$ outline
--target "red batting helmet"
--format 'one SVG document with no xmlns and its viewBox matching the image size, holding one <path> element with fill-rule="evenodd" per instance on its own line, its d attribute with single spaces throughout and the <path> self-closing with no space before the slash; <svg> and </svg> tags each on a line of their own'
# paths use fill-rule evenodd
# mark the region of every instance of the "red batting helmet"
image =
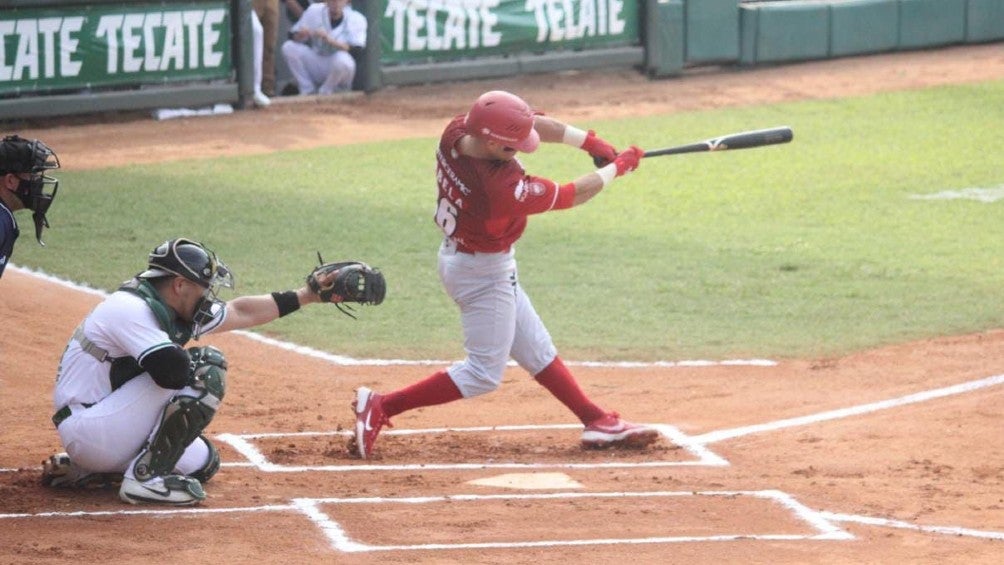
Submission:
<svg viewBox="0 0 1004 565">
<path fill-rule="evenodd" d="M 490 140 L 526 153 L 532 152 L 539 146 L 540 138 L 534 127 L 534 112 L 526 102 L 517 96 L 505 91 L 489 91 L 480 96 L 466 116 L 465 123 L 468 133 L 485 140 Z"/>
</svg>

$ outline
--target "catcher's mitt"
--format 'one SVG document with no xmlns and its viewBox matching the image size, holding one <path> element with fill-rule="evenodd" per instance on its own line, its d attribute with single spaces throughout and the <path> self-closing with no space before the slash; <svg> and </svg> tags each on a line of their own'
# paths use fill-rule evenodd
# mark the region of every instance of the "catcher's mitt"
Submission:
<svg viewBox="0 0 1004 565">
<path fill-rule="evenodd" d="M 350 312 L 351 307 L 343 303 L 356 303 L 378 305 L 383 301 L 386 290 L 385 278 L 380 271 L 362 262 L 352 261 L 325 263 L 318 252 L 319 265 L 306 278 L 309 288 L 325 302 L 332 302 L 345 314 L 355 318 Z M 338 272 L 325 286 L 319 281 L 331 272 Z"/>
</svg>

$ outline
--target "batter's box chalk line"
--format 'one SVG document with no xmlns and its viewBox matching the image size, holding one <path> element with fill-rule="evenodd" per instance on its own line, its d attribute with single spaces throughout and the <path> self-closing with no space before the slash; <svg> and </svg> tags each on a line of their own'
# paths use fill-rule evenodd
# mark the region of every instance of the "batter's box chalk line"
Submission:
<svg viewBox="0 0 1004 565">
<path fill-rule="evenodd" d="M 326 536 L 335 550 L 348 553 L 421 550 L 544 548 L 566 546 L 624 545 L 751 540 L 853 540 L 854 536 L 835 525 L 820 513 L 806 507 L 786 493 L 776 490 L 754 491 L 668 491 L 646 492 L 517 494 L 491 495 L 455 495 L 399 498 L 300 498 L 292 500 L 292 504 L 307 516 Z M 530 540 L 510 542 L 486 542 L 379 545 L 374 545 L 350 538 L 341 524 L 322 510 L 323 505 L 369 504 L 374 505 L 401 504 L 416 505 L 471 502 L 485 504 L 492 501 L 533 500 L 544 504 L 548 501 L 568 499 L 631 499 L 661 497 L 720 497 L 725 498 L 750 497 L 778 504 L 816 533 L 808 534 L 766 534 L 730 533 L 702 536 L 669 536 L 551 540 Z"/>
<path fill-rule="evenodd" d="M 696 442 L 673 426 L 665 424 L 649 424 L 661 434 L 665 440 L 683 449 L 694 458 L 683 461 L 658 461 L 579 463 L 570 461 L 553 463 L 498 463 L 491 461 L 449 464 L 430 462 L 399 464 L 299 465 L 288 465 L 273 463 L 256 445 L 255 440 L 293 437 L 346 436 L 352 435 L 349 431 L 242 434 L 223 433 L 214 437 L 229 445 L 246 459 L 248 463 L 224 463 L 224 466 L 249 466 L 263 472 L 346 472 L 369 471 L 407 471 L 411 470 L 434 471 L 493 469 L 530 469 L 553 468 L 577 469 L 640 468 L 689 466 L 729 466 L 728 461 L 706 448 L 702 443 Z M 582 429 L 580 424 L 561 424 L 557 425 L 520 425 L 390 430 L 381 435 L 433 435 L 447 433 L 501 433 L 519 431 Z"/>
<path fill-rule="evenodd" d="M 76 510 L 63 510 L 32 513 L 0 513 L 0 520 L 78 519 L 82 517 L 116 518 L 137 518 L 150 517 L 161 520 L 174 515 L 195 517 L 225 514 L 300 513 L 305 515 L 323 531 L 335 549 L 354 552 L 399 549 L 446 549 L 569 546 L 574 545 L 598 545 L 756 540 L 853 540 L 853 535 L 835 526 L 832 522 L 849 522 L 865 526 L 894 528 L 957 537 L 969 537 L 1004 541 L 1004 532 L 982 530 L 953 526 L 918 525 L 899 520 L 812 510 L 799 503 L 789 494 L 776 490 L 754 491 L 643 492 L 629 493 L 572 493 L 485 495 L 452 495 L 432 497 L 397 498 L 294 498 L 289 503 L 244 507 L 210 508 L 151 508 L 94 511 Z M 404 503 L 417 504 L 434 502 L 509 499 L 647 497 L 691 496 L 751 496 L 775 501 L 815 528 L 817 534 L 797 536 L 787 534 L 767 535 L 729 534 L 697 537 L 693 536 L 657 537 L 634 539 L 607 539 L 458 544 L 448 545 L 372 546 L 348 539 L 340 525 L 319 508 L 325 504 L 352 504 Z"/>
</svg>

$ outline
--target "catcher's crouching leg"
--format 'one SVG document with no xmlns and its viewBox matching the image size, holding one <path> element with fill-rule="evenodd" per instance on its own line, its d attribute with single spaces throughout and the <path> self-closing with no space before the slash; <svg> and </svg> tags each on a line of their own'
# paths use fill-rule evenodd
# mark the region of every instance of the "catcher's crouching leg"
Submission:
<svg viewBox="0 0 1004 565">
<path fill-rule="evenodd" d="M 201 483 L 206 483 L 219 471 L 221 463 L 221 459 L 218 451 L 214 444 L 202 434 L 200 437 L 208 447 L 209 453 L 206 464 L 202 467 L 193 472 L 188 474 L 189 477 L 197 480 Z"/>
<path fill-rule="evenodd" d="M 192 371 L 189 387 L 169 401 L 156 431 L 144 447 L 131 469 L 134 478 L 126 477 L 120 490 L 120 497 L 127 502 L 157 502 L 173 504 L 190 504 L 202 501 L 205 497 L 200 480 L 209 480 L 219 468 L 219 453 L 207 439 L 210 455 L 206 465 L 189 476 L 171 474 L 187 447 L 199 438 L 214 416 L 224 395 L 226 386 L 226 361 L 220 351 L 209 346 L 190 349 L 192 360 Z"/>
</svg>

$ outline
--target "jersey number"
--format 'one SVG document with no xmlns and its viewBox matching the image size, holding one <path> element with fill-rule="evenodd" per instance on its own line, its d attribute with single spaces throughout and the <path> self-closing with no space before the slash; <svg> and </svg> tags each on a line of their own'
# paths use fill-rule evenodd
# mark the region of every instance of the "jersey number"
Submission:
<svg viewBox="0 0 1004 565">
<path fill-rule="evenodd" d="M 452 236 L 457 226 L 458 209 L 446 198 L 441 198 L 439 201 L 436 216 L 436 221 L 439 226 L 447 237 Z"/>
</svg>

